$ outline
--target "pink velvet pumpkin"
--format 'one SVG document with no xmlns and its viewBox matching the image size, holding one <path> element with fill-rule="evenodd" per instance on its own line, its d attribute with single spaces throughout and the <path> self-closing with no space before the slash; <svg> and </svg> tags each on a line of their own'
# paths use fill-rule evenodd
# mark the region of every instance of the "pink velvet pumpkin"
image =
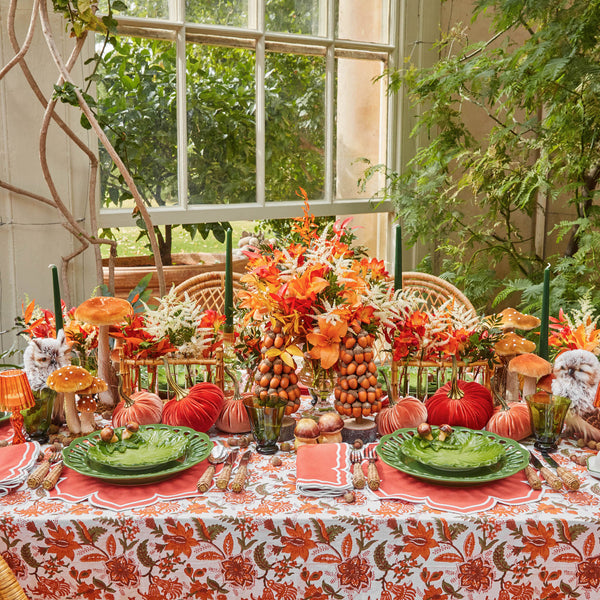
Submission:
<svg viewBox="0 0 600 600">
<path fill-rule="evenodd" d="M 528 407 L 524 402 L 518 402 L 503 406 L 496 407 L 493 414 L 486 425 L 487 430 L 498 435 L 518 441 L 527 437 L 532 434 L 530 415 Z"/>
<path fill-rule="evenodd" d="M 121 391 L 121 399 L 114 409 L 112 417 L 112 424 L 116 427 L 126 426 L 129 422 L 135 422 L 141 425 L 157 424 L 161 422 L 163 407 L 163 401 L 159 396 L 146 390 L 140 390 L 128 396 Z"/>
<path fill-rule="evenodd" d="M 395 403 L 390 397 L 390 405 L 382 409 L 375 419 L 379 433 L 382 435 L 390 434 L 398 429 L 416 427 L 420 424 L 427 421 L 427 410 L 422 401 L 410 396 L 398 399 Z"/>
<path fill-rule="evenodd" d="M 494 408 L 491 392 L 484 386 L 476 382 L 459 380 L 453 380 L 439 389 L 424 402 L 428 413 L 428 422 L 433 425 L 449 424 L 455 426 L 462 426 L 474 429 L 482 429 L 492 416 Z"/>
</svg>

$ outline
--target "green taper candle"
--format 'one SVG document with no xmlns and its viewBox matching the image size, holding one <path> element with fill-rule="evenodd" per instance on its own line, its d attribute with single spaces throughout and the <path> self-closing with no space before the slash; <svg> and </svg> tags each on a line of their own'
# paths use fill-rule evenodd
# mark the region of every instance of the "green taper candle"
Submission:
<svg viewBox="0 0 600 600">
<path fill-rule="evenodd" d="M 538 353 L 541 358 L 548 360 L 548 341 L 549 319 L 550 280 L 550 265 L 549 263 L 544 271 L 542 305 L 541 318 L 540 333 L 539 348 Z"/>
<path fill-rule="evenodd" d="M 50 267 L 52 271 L 53 292 L 54 306 L 55 319 L 56 327 L 56 335 L 62 329 L 64 328 L 62 309 L 61 296 L 60 291 L 58 274 L 58 270 L 56 266 L 52 264 Z"/>
<path fill-rule="evenodd" d="M 402 239 L 401 226 L 397 225 L 396 229 L 395 248 L 395 268 L 394 289 L 398 290 L 402 288 Z"/>
<path fill-rule="evenodd" d="M 224 332 L 228 333 L 233 333 L 233 283 L 232 260 L 232 229 L 226 229 L 226 245 L 225 268 L 224 310 L 225 320 Z"/>
</svg>

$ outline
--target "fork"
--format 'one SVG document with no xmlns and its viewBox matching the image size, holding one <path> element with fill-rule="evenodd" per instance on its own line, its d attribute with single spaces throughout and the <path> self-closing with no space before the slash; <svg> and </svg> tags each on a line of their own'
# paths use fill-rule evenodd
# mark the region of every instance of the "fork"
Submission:
<svg viewBox="0 0 600 600">
<path fill-rule="evenodd" d="M 358 489 L 362 489 L 365 487 L 366 483 L 365 477 L 362 468 L 361 464 L 363 460 L 362 452 L 355 450 L 351 451 L 350 459 L 352 464 L 352 481 L 354 488 Z"/>
<path fill-rule="evenodd" d="M 376 461 L 379 459 L 374 447 L 370 449 L 366 451 L 366 457 L 369 461 L 367 473 L 367 480 L 369 488 L 374 491 L 379 489 L 380 484 L 380 480 L 379 475 L 377 470 Z"/>
</svg>

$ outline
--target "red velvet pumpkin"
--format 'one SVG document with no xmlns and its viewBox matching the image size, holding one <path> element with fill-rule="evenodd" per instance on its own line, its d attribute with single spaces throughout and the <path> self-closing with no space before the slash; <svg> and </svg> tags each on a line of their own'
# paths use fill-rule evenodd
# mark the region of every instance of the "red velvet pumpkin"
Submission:
<svg viewBox="0 0 600 600">
<path fill-rule="evenodd" d="M 182 426 L 189 427 L 197 431 L 206 433 L 215 423 L 223 406 L 224 394 L 221 388 L 214 384 L 206 382 L 197 383 L 188 390 L 182 389 L 175 381 L 171 375 L 167 362 L 165 360 L 165 372 L 168 383 L 175 392 L 175 397 L 164 404 L 163 412 L 163 423 L 173 426 Z"/>
<path fill-rule="evenodd" d="M 420 424 L 427 421 L 427 409 L 423 402 L 411 396 L 398 399 L 395 403 L 390 397 L 390 405 L 382 409 L 375 419 L 380 435 L 390 434 L 398 429 L 416 427 Z"/>
<path fill-rule="evenodd" d="M 126 426 L 129 422 L 136 422 L 141 425 L 155 424 L 160 423 L 163 411 L 163 401 L 159 396 L 146 390 L 140 390 L 128 396 L 121 391 L 121 399 L 114 409 L 112 417 L 112 424 L 116 427 Z"/>
<path fill-rule="evenodd" d="M 518 402 L 505 406 L 497 406 L 493 414 L 486 425 L 486 429 L 501 436 L 515 440 L 521 440 L 531 435 L 532 433 L 529 410 L 526 404 L 522 402 Z"/>
<path fill-rule="evenodd" d="M 453 380 L 439 389 L 424 402 L 428 413 L 428 422 L 433 425 L 447 424 L 457 426 L 462 426 L 474 429 L 483 429 L 492 415 L 494 410 L 491 392 L 484 386 L 476 382 L 459 380 Z"/>
<path fill-rule="evenodd" d="M 238 382 L 236 377 L 228 369 L 224 369 L 233 381 L 234 392 L 225 396 L 223 406 L 215 424 L 218 429 L 227 433 L 245 433 L 251 431 L 251 427 L 248 414 L 243 403 L 244 398 L 253 394 L 240 395 Z"/>
</svg>

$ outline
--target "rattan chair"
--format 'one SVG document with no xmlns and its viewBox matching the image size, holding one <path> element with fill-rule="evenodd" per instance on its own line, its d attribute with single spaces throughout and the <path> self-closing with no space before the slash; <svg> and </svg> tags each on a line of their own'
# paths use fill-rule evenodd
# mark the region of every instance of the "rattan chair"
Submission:
<svg viewBox="0 0 600 600">
<path fill-rule="evenodd" d="M 462 306 L 470 311 L 475 312 L 473 305 L 463 293 L 452 284 L 447 281 L 436 276 L 425 273 L 415 272 L 404 272 L 402 276 L 402 284 L 404 289 L 416 291 L 430 306 L 436 307 L 453 298 L 456 304 Z"/>
<path fill-rule="evenodd" d="M 0 554 L 0 600 L 28 600 L 28 598 L 8 564 Z"/>
<path fill-rule="evenodd" d="M 224 309 L 224 296 L 225 272 L 215 272 L 203 273 L 190 278 L 184 281 L 173 289 L 177 298 L 184 299 L 186 292 L 190 298 L 196 300 L 204 310 L 212 309 L 217 311 L 223 315 Z M 242 287 L 240 273 L 233 272 L 233 286 L 234 300 L 237 293 Z"/>
</svg>

